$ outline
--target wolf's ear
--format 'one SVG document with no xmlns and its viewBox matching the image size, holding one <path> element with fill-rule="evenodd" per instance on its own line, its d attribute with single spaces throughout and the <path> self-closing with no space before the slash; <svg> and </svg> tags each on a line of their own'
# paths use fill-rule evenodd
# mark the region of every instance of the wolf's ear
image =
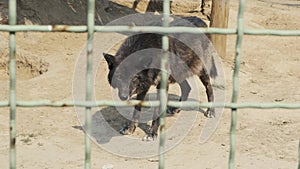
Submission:
<svg viewBox="0 0 300 169">
<path fill-rule="evenodd" d="M 105 53 L 103 53 L 103 55 L 108 65 L 109 69 L 112 69 L 115 63 L 115 57 L 112 55 Z"/>
</svg>

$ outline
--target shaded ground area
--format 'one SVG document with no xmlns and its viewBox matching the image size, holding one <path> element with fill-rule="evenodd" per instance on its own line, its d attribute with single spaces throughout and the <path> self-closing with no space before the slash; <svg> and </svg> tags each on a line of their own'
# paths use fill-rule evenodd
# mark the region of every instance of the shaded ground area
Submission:
<svg viewBox="0 0 300 169">
<path fill-rule="evenodd" d="M 79 0 L 53 0 L 49 1 L 27 0 L 18 0 L 17 2 L 18 24 L 32 24 L 53 25 L 57 24 L 78 25 L 85 25 L 87 16 L 86 17 L 87 9 L 87 1 Z M 147 12 L 162 12 L 162 5 L 161 1 L 153 1 L 141 0 L 134 8 L 134 0 L 96 0 L 95 17 L 95 23 L 99 25 L 106 24 L 111 21 L 119 18 L 126 15 L 133 14 L 138 12 L 142 13 Z M 209 8 L 211 3 L 206 3 L 206 6 L 202 6 L 201 1 L 196 0 L 186 1 L 172 0 L 170 9 L 173 14 L 182 15 L 189 15 L 193 14 L 203 18 L 207 18 L 210 13 Z M 8 11 L 7 9 L 8 5 L 6 0 L 0 2 L 0 23 L 7 23 L 8 19 Z"/>
</svg>

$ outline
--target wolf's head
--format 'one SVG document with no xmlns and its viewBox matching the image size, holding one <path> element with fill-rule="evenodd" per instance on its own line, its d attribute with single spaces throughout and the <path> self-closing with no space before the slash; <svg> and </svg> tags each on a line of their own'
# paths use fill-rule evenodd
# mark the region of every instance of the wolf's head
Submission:
<svg viewBox="0 0 300 169">
<path fill-rule="evenodd" d="M 149 82 L 147 82 L 147 71 L 149 67 L 148 67 L 151 61 L 151 59 L 145 59 L 145 56 L 143 60 L 142 59 L 143 57 L 136 58 L 132 57 L 134 59 L 125 59 L 121 57 L 115 56 L 109 54 L 103 53 L 105 59 L 108 65 L 109 71 L 108 75 L 108 79 L 109 83 L 113 88 L 118 89 L 118 95 L 121 100 L 127 100 L 134 94 L 138 94 L 145 91 L 145 85 L 150 85 L 148 84 L 144 84 Z"/>
<path fill-rule="evenodd" d="M 103 53 L 104 57 L 108 65 L 109 70 L 108 77 L 108 81 L 110 85 L 114 88 L 118 89 L 118 94 L 120 99 L 123 100 L 127 100 L 131 96 L 130 92 L 131 93 L 128 87 L 128 80 L 126 76 L 128 76 L 126 72 L 125 71 L 123 75 L 120 71 L 117 71 L 118 66 L 119 64 L 115 56 L 109 54 Z"/>
</svg>

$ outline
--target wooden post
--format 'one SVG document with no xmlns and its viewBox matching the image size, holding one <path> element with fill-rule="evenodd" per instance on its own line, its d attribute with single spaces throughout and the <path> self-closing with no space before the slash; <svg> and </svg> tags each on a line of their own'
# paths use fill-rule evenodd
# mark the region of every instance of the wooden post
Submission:
<svg viewBox="0 0 300 169">
<path fill-rule="evenodd" d="M 229 7 L 229 0 L 212 0 L 212 5 L 211 18 L 210 27 L 222 28 L 226 28 L 228 27 Z M 226 35 L 212 34 L 211 35 L 211 40 L 214 46 L 220 57 L 224 58 L 226 55 Z"/>
</svg>

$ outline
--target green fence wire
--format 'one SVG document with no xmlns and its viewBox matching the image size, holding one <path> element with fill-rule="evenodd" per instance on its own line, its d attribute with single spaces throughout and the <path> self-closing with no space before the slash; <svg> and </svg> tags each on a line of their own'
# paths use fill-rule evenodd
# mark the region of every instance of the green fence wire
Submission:
<svg viewBox="0 0 300 169">
<path fill-rule="evenodd" d="M 237 35 L 236 46 L 235 48 L 236 52 L 234 64 L 233 81 L 233 87 L 232 98 L 231 102 L 233 103 L 237 102 L 239 85 L 238 82 L 238 77 L 240 65 L 241 55 L 241 47 L 244 30 L 243 27 L 243 22 L 244 4 L 245 6 L 244 0 L 240 0 L 238 15 L 237 30 Z M 235 142 L 236 144 L 235 135 L 237 119 L 237 109 L 233 108 L 232 107 L 231 116 L 230 136 L 230 146 L 229 165 L 229 169 L 233 169 L 234 168 L 235 150 Z"/>
<path fill-rule="evenodd" d="M 179 26 L 177 27 L 169 27 L 147 26 L 133 26 L 135 27 L 129 26 L 95 26 L 94 28 L 95 32 L 123 32 L 146 33 L 150 33 L 148 32 L 157 33 L 184 33 L 201 34 L 205 33 L 218 34 L 237 34 L 237 29 L 213 28 L 206 28 L 184 27 Z M 4 25 L 0 25 L 0 31 L 11 32 L 87 32 L 87 26 L 82 26 L 60 25 Z M 264 30 L 258 29 L 245 29 L 244 32 L 245 35 L 261 35 L 284 36 L 300 36 L 300 32 L 297 30 L 282 30 L 262 29 Z"/>
<path fill-rule="evenodd" d="M 88 31 L 87 48 L 87 61 L 86 66 L 87 64 L 86 71 L 86 101 L 91 101 L 92 99 L 92 85 L 93 87 L 92 78 L 93 80 L 92 73 L 92 67 L 93 47 L 94 29 L 95 21 L 94 23 L 95 13 L 95 0 L 89 0 L 88 3 L 87 25 L 88 26 L 87 33 Z M 85 123 L 86 127 L 85 130 L 85 168 L 87 169 L 91 168 L 91 141 L 89 137 L 91 134 L 91 122 L 92 117 L 91 113 L 92 107 L 88 106 L 86 107 L 85 118 Z"/>
<path fill-rule="evenodd" d="M 15 73 L 16 60 L 15 56 L 16 50 L 16 37 L 15 32 L 11 31 L 13 32 L 9 32 L 9 55 L 10 59 L 9 60 L 10 86 L 9 98 L 10 112 L 10 161 L 10 165 L 12 169 L 16 168 L 16 91 L 16 71 Z M 9 3 L 9 25 L 16 25 L 16 20 L 17 22 L 16 15 L 16 0 L 10 0 Z"/>
<path fill-rule="evenodd" d="M 161 61 L 161 81 L 159 93 L 160 104 L 159 111 L 161 113 L 159 121 L 160 125 L 159 146 L 159 164 L 158 169 L 163 169 L 164 167 L 164 154 L 165 148 L 164 150 L 166 136 L 165 127 L 165 120 L 167 105 L 167 84 L 168 78 L 169 78 L 167 73 L 168 67 L 168 58 L 169 52 L 168 54 L 169 46 L 169 41 L 168 34 L 164 34 L 162 38 L 162 45 L 163 55 Z M 163 17 L 163 27 L 169 27 L 170 6 L 170 0 L 164 0 L 163 7 L 163 12 L 164 10 Z"/>
<path fill-rule="evenodd" d="M 124 101 L 113 101 L 109 100 L 95 101 L 58 101 L 42 100 L 37 101 L 16 101 L 16 106 L 19 107 L 74 107 L 72 106 L 81 107 L 94 107 L 113 106 L 117 105 L 119 107 L 131 107 L 135 105 L 140 105 L 144 107 L 158 107 L 161 103 L 158 101 L 140 101 L 136 100 Z M 252 102 L 254 103 L 249 102 L 245 103 L 225 103 L 221 102 L 207 103 L 201 103 L 197 101 L 184 101 L 180 102 L 174 101 L 168 101 L 166 105 L 173 107 L 186 108 L 190 107 L 191 108 L 198 108 L 196 107 L 207 108 L 213 107 L 217 108 L 240 109 L 249 109 L 253 108 L 258 109 L 279 109 L 277 108 L 286 109 L 300 109 L 300 104 L 294 103 L 279 103 L 275 102 L 267 103 L 260 103 Z M 9 107 L 10 105 L 8 101 L 0 101 L 0 107 Z"/>
<path fill-rule="evenodd" d="M 245 4 L 244 0 L 239 1 L 238 21 L 236 29 L 206 28 L 194 28 L 180 27 L 170 28 L 167 22 L 170 14 L 170 0 L 164 0 L 163 7 L 164 20 L 163 27 L 139 26 L 132 27 L 124 26 L 95 26 L 94 18 L 95 16 L 95 0 L 88 0 L 88 5 L 87 26 L 57 25 L 16 25 L 16 0 L 9 0 L 9 25 L 0 25 L 0 31 L 9 32 L 9 73 L 10 89 L 8 101 L 0 101 L 0 107 L 10 107 L 10 169 L 16 169 L 16 107 L 64 107 L 77 106 L 86 108 L 85 119 L 86 130 L 85 137 L 85 168 L 91 168 L 91 145 L 89 136 L 91 132 L 91 111 L 92 107 L 107 106 L 133 106 L 138 104 L 147 107 L 154 106 L 159 107 L 162 113 L 160 132 L 159 157 L 159 169 L 164 169 L 164 156 L 165 130 L 165 111 L 167 105 L 174 107 L 199 107 L 203 108 L 214 107 L 216 108 L 221 107 L 227 108 L 232 110 L 231 115 L 230 140 L 230 150 L 228 166 L 231 169 L 235 167 L 235 134 L 237 118 L 237 110 L 246 108 L 267 109 L 274 109 L 278 108 L 289 109 L 300 109 L 300 103 L 237 103 L 238 85 L 238 77 L 241 55 L 241 45 L 243 35 L 261 35 L 284 36 L 300 36 L 300 30 L 270 30 L 266 29 L 262 30 L 246 29 L 243 28 L 243 16 Z M 194 33 L 237 34 L 236 47 L 236 52 L 233 77 L 233 90 L 231 103 L 201 103 L 194 101 L 176 102 L 167 100 L 166 81 L 168 77 L 167 73 L 162 73 L 162 81 L 160 91 L 160 101 L 151 101 L 143 102 L 135 100 L 127 102 L 106 100 L 91 102 L 92 90 L 92 57 L 94 32 L 143 32 L 164 33 L 162 50 L 166 52 L 163 53 L 161 69 L 166 71 L 168 60 L 168 38 L 167 34 L 172 33 Z M 16 32 L 28 32 L 26 31 L 41 32 L 88 32 L 87 43 L 86 92 L 86 101 L 77 102 L 71 101 L 51 101 L 47 100 L 27 101 L 23 101 L 17 100 L 15 91 L 16 87 L 16 62 L 15 58 L 16 44 L 15 36 Z M 298 169 L 300 169 L 300 141 L 299 144 L 299 160 Z"/>
<path fill-rule="evenodd" d="M 298 151 L 298 169 L 300 169 L 300 142 L 299 140 Z"/>
</svg>

